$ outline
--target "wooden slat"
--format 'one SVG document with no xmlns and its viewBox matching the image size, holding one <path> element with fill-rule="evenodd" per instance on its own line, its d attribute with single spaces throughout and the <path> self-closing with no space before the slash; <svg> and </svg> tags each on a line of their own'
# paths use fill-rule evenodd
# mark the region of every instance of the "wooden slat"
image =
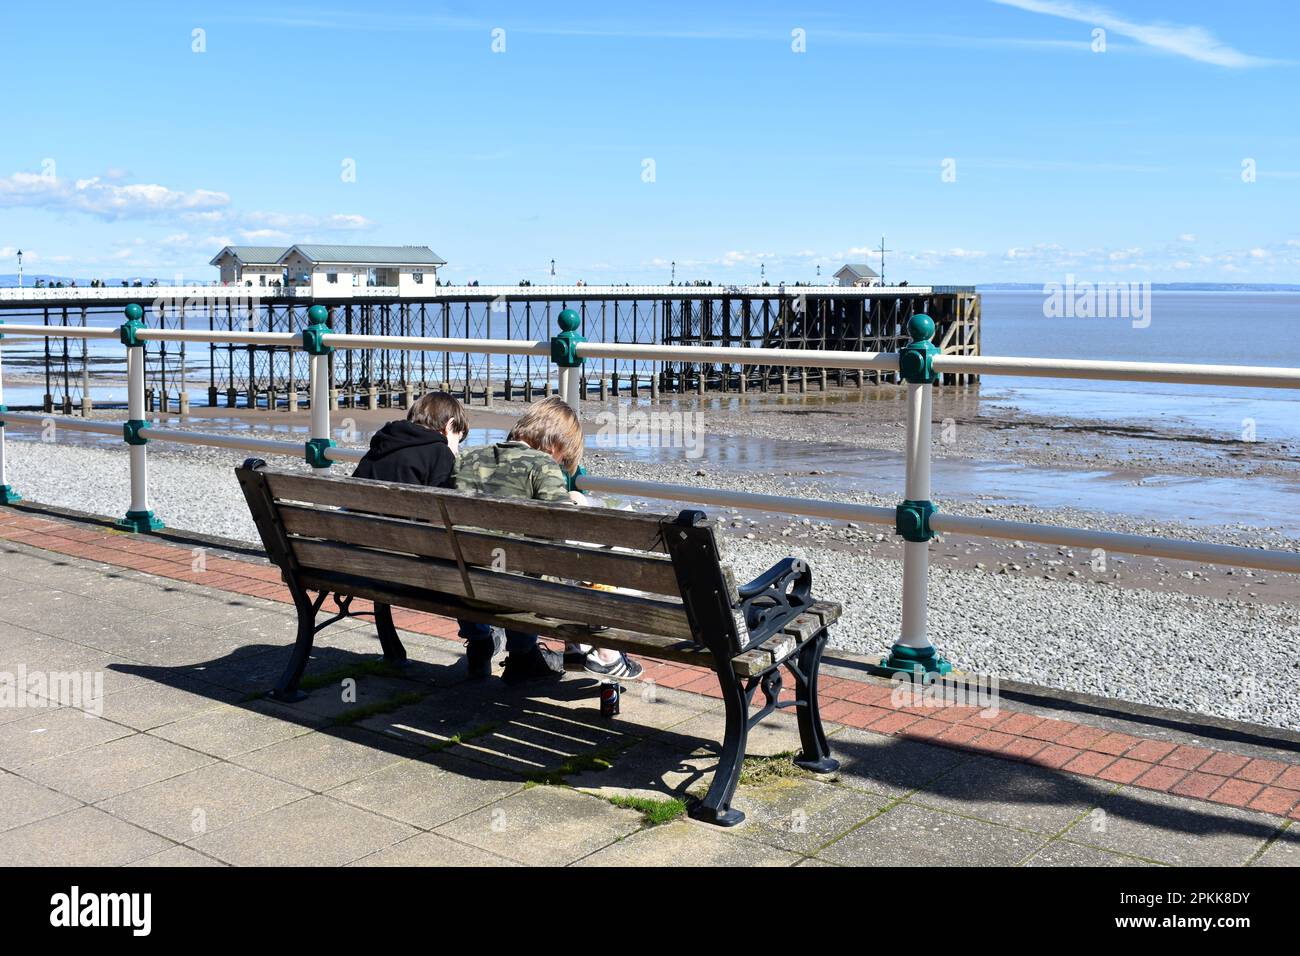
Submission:
<svg viewBox="0 0 1300 956">
<path fill-rule="evenodd" d="M 438 600 L 434 594 L 416 594 L 383 586 L 377 582 L 356 582 L 343 575 L 308 570 L 301 575 L 302 585 L 310 590 L 338 590 L 362 599 L 423 611 L 445 617 L 471 620 L 513 630 L 701 667 L 715 670 L 715 659 L 708 649 L 691 641 L 615 627 L 592 631 L 581 625 L 527 612 L 504 614 L 447 600 Z M 732 666 L 737 676 L 746 677 L 757 675 L 772 666 L 771 650 L 755 649 L 732 659 Z"/>
<path fill-rule="evenodd" d="M 613 626 L 684 639 L 693 638 L 682 604 L 569 585 L 479 568 L 467 569 L 473 596 L 468 593 L 456 563 L 300 538 L 291 539 L 293 553 L 302 568 L 329 571 L 343 571 L 356 576 L 444 593 L 455 598 L 468 599 L 503 609 L 520 609 L 569 621 Z"/>
<path fill-rule="evenodd" d="M 446 505 L 453 524 L 561 541 L 570 540 L 642 551 L 666 552 L 658 526 L 663 517 L 605 508 L 582 508 L 575 505 L 475 495 L 456 491 L 360 479 L 300 474 L 265 468 L 259 471 L 266 476 L 273 495 L 278 499 L 344 508 L 353 511 L 432 521 L 440 520 L 439 497 Z"/>
<path fill-rule="evenodd" d="M 302 575 L 303 586 L 311 590 L 327 589 L 382 603 L 419 610 L 446 617 L 470 620 L 519 631 L 713 669 L 713 656 L 708 649 L 688 640 L 615 627 L 592 631 L 580 623 L 542 616 L 529 612 L 501 613 L 485 608 L 471 606 L 430 592 L 415 594 L 374 581 L 361 581 L 339 573 L 307 570 Z"/>
<path fill-rule="evenodd" d="M 508 572 L 542 574 L 678 597 L 680 593 L 671 560 L 659 554 L 631 553 L 537 541 L 483 531 L 457 529 L 455 535 L 467 565 L 499 568 Z M 387 517 L 321 509 L 281 503 L 277 508 L 285 530 L 293 534 L 453 561 L 456 556 L 444 526 Z"/>
</svg>

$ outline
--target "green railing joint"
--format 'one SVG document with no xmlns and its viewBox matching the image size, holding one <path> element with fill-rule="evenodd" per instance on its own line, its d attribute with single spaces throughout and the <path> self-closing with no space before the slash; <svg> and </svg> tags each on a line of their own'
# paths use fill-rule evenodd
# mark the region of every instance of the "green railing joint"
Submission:
<svg viewBox="0 0 1300 956">
<path fill-rule="evenodd" d="M 140 434 L 141 429 L 149 427 L 149 421 L 135 419 L 124 421 L 123 426 L 124 440 L 126 444 L 135 446 L 140 445 L 144 445 L 150 442 L 148 438 Z"/>
<path fill-rule="evenodd" d="M 127 305 L 124 310 L 127 320 L 119 329 L 120 340 L 125 347 L 142 347 L 145 343 L 138 338 L 138 332 L 145 327 L 143 316 L 143 309 L 140 305 L 133 303 Z"/>
<path fill-rule="evenodd" d="M 334 347 L 323 343 L 323 336 L 333 331 L 328 324 L 329 313 L 327 307 L 320 305 L 312 305 L 308 311 L 310 324 L 302 329 L 302 336 L 303 348 L 310 355 L 326 355 L 334 351 Z"/>
<path fill-rule="evenodd" d="M 304 443 L 304 456 L 307 463 L 313 468 L 330 468 L 334 462 L 328 457 L 328 449 L 336 447 L 336 443 L 333 439 L 325 438 L 313 438 Z"/>
<path fill-rule="evenodd" d="M 0 415 L 8 411 L 7 405 L 3 404 L 0 404 Z M 0 428 L 5 428 L 5 423 L 1 417 L 0 420 Z"/>
<path fill-rule="evenodd" d="M 918 648 L 896 643 L 891 649 L 889 655 L 882 658 L 879 665 L 869 669 L 874 673 L 884 676 L 904 675 L 918 683 L 922 682 L 930 675 L 942 676 L 951 673 L 953 669 L 951 663 L 940 656 L 936 648 L 932 646 Z"/>
<path fill-rule="evenodd" d="M 582 319 L 574 309 L 563 309 L 557 319 L 561 331 L 551 338 L 551 359 L 558 366 L 564 368 L 578 367 L 584 364 L 585 359 L 577 355 L 577 346 L 587 340 L 577 332 Z"/>
<path fill-rule="evenodd" d="M 933 367 L 933 357 L 942 354 L 942 350 L 930 341 L 935 333 L 934 321 L 925 313 L 917 313 L 908 322 L 908 333 L 912 341 L 899 351 L 899 370 L 901 378 L 912 384 L 934 384 L 939 377 Z"/>
<path fill-rule="evenodd" d="M 895 530 L 905 541 L 925 543 L 935 536 L 930 523 L 931 516 L 938 510 L 930 500 L 917 501 L 913 500 L 904 500 L 896 509 Z"/>
<path fill-rule="evenodd" d="M 139 533 L 162 530 L 165 526 L 163 522 L 157 518 L 153 511 L 128 511 L 123 519 L 119 519 L 114 523 L 117 528 L 135 533 Z"/>
<path fill-rule="evenodd" d="M 0 504 L 13 504 L 22 500 L 22 496 L 15 491 L 11 485 L 4 484 L 0 486 Z"/>
</svg>

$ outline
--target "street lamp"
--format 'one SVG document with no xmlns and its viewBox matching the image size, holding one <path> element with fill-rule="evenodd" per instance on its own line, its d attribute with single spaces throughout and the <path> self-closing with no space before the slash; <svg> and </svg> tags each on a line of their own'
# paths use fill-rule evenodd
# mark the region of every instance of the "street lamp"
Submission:
<svg viewBox="0 0 1300 956">
<path fill-rule="evenodd" d="M 550 274 L 553 278 L 556 274 L 555 267 L 555 260 L 553 257 L 550 261 Z"/>
<path fill-rule="evenodd" d="M 765 264 L 761 262 L 760 267 L 760 279 L 761 281 L 765 280 Z"/>
<path fill-rule="evenodd" d="M 23 254 L 21 249 L 17 250 L 18 274 L 18 287 L 21 288 L 23 284 L 22 259 Z"/>
<path fill-rule="evenodd" d="M 671 263 L 671 280 L 670 284 L 675 284 L 675 259 Z"/>
</svg>

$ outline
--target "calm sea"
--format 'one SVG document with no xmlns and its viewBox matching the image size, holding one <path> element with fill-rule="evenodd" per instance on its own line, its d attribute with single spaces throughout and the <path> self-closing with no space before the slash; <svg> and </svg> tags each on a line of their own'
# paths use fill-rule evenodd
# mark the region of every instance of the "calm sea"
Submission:
<svg viewBox="0 0 1300 956">
<path fill-rule="evenodd" d="M 1300 367 L 1300 293 L 1165 292 L 1153 291 L 1147 328 L 1135 328 L 1129 318 L 1045 318 L 1041 291 L 989 291 L 982 293 L 982 352 L 987 355 L 1105 359 L 1110 360 Z M 1075 380 L 990 376 L 983 380 L 981 396 L 996 403 L 1012 405 L 1036 414 L 1151 423 L 1228 434 L 1241 434 L 1247 420 L 1253 421 L 1259 440 L 1300 439 L 1300 390 Z"/>
</svg>

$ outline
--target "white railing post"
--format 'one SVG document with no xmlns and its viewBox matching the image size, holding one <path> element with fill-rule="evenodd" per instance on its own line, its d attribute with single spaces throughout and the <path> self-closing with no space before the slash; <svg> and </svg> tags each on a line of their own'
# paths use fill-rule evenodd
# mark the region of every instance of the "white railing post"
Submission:
<svg viewBox="0 0 1300 956">
<path fill-rule="evenodd" d="M 936 327 L 927 315 L 917 314 L 908 322 L 908 331 L 912 341 L 899 354 L 900 375 L 907 383 L 907 408 L 905 460 L 905 500 L 896 508 L 896 530 L 904 539 L 902 606 L 900 635 L 888 656 L 881 661 L 881 668 L 890 674 L 901 673 L 920 679 L 923 674 L 943 674 L 951 672 L 951 665 L 941 657 L 927 633 L 929 542 L 933 535 L 929 520 L 935 511 L 930 495 L 932 389 L 937 376 L 933 368 L 933 357 L 941 351 L 930 342 Z"/>
<path fill-rule="evenodd" d="M 317 473 L 327 472 L 332 465 L 328 450 L 336 445 L 330 434 L 330 354 L 333 350 L 332 346 L 324 344 L 323 336 L 331 331 L 328 324 L 329 314 L 327 307 L 314 304 L 308 311 L 310 323 L 303 331 L 303 348 L 310 354 L 310 389 L 311 435 L 304 448 L 305 459 Z"/>
<path fill-rule="evenodd" d="M 5 453 L 5 423 L 0 417 L 0 504 L 12 504 L 22 499 L 8 483 Z M 0 364 L 0 413 L 6 412 L 7 408 L 4 403 L 2 362 Z M 0 327 L 5 323 L 0 318 Z M 0 341 L 4 334 L 0 331 Z M 3 348 L 0 348 L 0 356 L 3 352 Z"/>
<path fill-rule="evenodd" d="M 140 433 L 148 424 L 145 420 L 145 367 L 144 342 L 136 335 L 143 326 L 143 308 L 133 302 L 124 308 L 127 320 L 120 328 L 121 341 L 127 348 L 128 406 L 128 419 L 123 426 L 124 439 L 129 447 L 131 502 L 125 517 L 115 522 L 118 527 L 135 532 L 159 530 L 165 527 L 149 508 L 146 446 L 149 439 Z"/>
</svg>

